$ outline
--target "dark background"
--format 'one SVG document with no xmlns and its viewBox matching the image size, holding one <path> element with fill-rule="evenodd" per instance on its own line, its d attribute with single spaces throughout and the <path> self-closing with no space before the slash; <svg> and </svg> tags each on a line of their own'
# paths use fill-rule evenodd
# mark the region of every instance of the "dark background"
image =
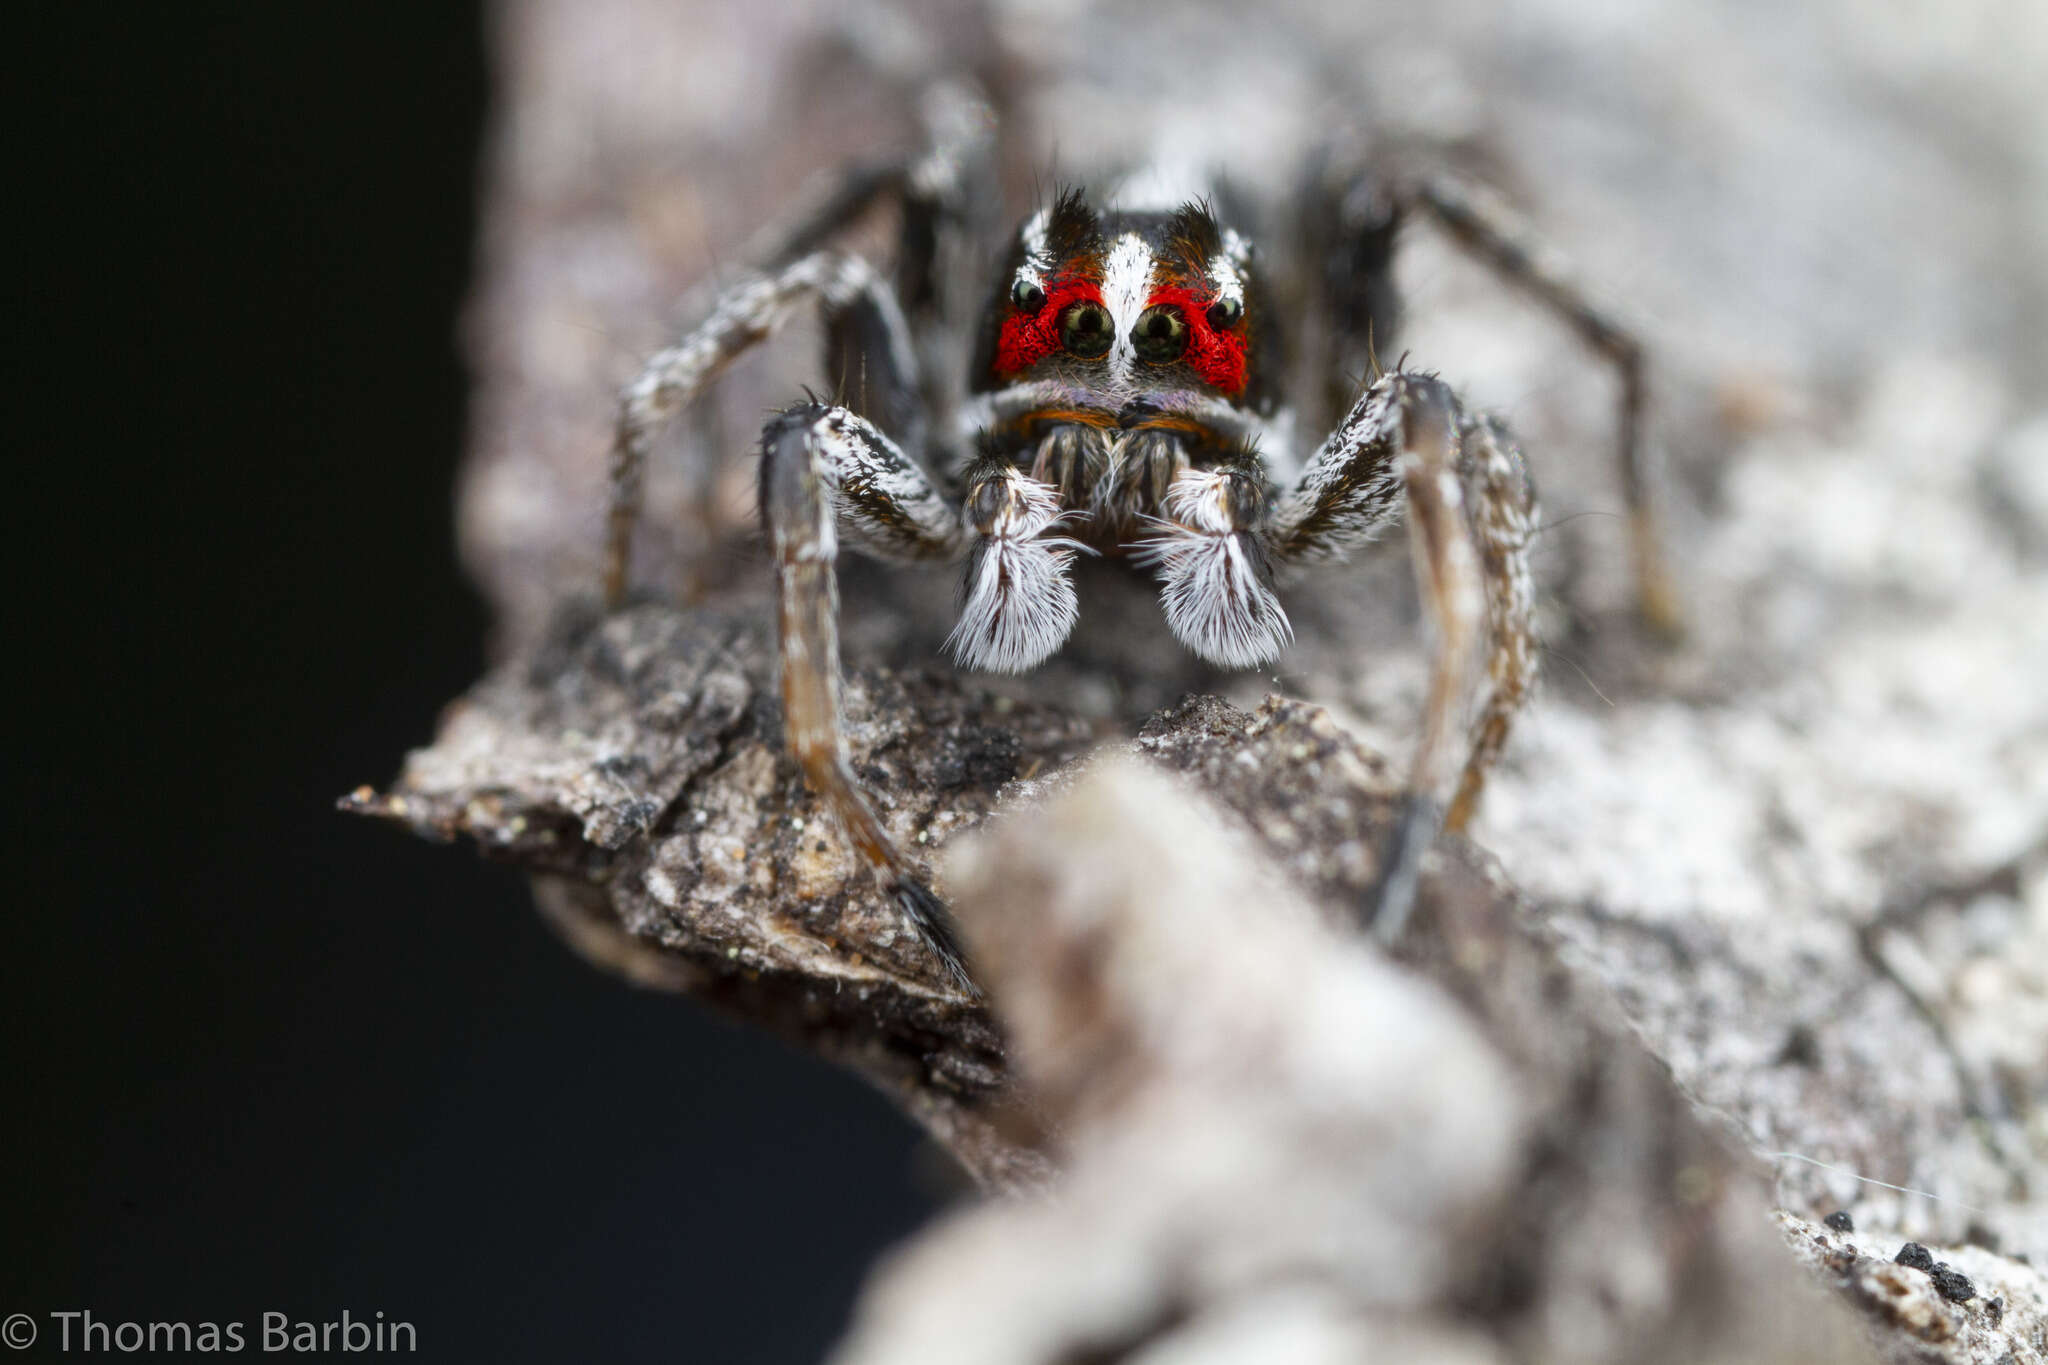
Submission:
<svg viewBox="0 0 2048 1365">
<path fill-rule="evenodd" d="M 485 621 L 453 558 L 451 494 L 466 397 L 454 330 L 470 267 L 478 147 L 490 91 L 481 18 L 470 6 L 393 8 L 138 7 L 116 17 L 53 8 L 15 41 L 9 199 L 31 245 L 13 262 L 11 599 L 18 606 L 10 669 L 37 699 L 17 702 L 8 776 L 17 876 L 5 915 L 5 1247 L 0 1313 L 31 1313 L 43 1336 L 26 1358 L 55 1357 L 55 1311 L 89 1309 L 99 1321 L 240 1320 L 255 1355 L 262 1313 L 411 1320 L 427 1359 L 811 1361 L 837 1336 L 869 1259 L 920 1221 L 936 1199 L 909 1126 L 856 1081 L 668 997 L 642 994 L 590 970 L 545 932 L 516 875 L 333 813 L 338 793 L 387 778 L 481 665 Z"/>
</svg>

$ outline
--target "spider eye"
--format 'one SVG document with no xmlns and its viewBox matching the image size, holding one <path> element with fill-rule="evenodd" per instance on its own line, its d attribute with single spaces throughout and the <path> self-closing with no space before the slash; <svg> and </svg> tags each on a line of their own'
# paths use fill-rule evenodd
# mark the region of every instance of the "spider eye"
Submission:
<svg viewBox="0 0 2048 1365">
<path fill-rule="evenodd" d="M 1035 311 L 1043 305 L 1046 297 L 1043 289 L 1037 284 L 1027 279 L 1019 279 L 1014 283 L 1010 292 L 1011 301 L 1017 308 L 1027 311 Z"/>
<path fill-rule="evenodd" d="M 1243 315 L 1243 305 L 1241 301 L 1233 298 L 1223 298 L 1211 305 L 1207 311 L 1206 318 L 1211 327 L 1221 330 L 1233 326 Z"/>
<path fill-rule="evenodd" d="M 1132 335 L 1133 344 L 1140 358 L 1150 363 L 1168 363 L 1180 357 L 1188 344 L 1188 327 L 1184 316 L 1178 308 L 1169 306 L 1156 306 L 1146 309 L 1140 316 Z"/>
<path fill-rule="evenodd" d="M 1069 305 L 1060 316 L 1061 341 L 1067 352 L 1081 359 L 1097 359 L 1106 354 L 1112 345 L 1113 323 L 1110 314 L 1100 303 L 1083 301 Z"/>
</svg>

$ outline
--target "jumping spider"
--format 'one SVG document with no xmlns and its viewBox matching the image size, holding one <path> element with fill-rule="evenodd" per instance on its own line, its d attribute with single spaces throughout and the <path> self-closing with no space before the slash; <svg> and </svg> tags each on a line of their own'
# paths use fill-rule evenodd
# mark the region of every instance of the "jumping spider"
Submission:
<svg viewBox="0 0 2048 1365">
<path fill-rule="evenodd" d="M 1076 554 L 1111 556 L 1154 572 L 1168 625 L 1190 650 L 1215 664 L 1246 669 L 1272 660 L 1289 644 L 1291 625 L 1272 588 L 1276 571 L 1342 557 L 1393 524 L 1406 506 L 1425 609 L 1438 638 L 1408 802 L 1384 864 L 1373 920 L 1379 934 L 1397 934 L 1411 901 L 1417 864 L 1439 826 L 1461 829 L 1537 671 L 1529 553 L 1536 498 L 1518 447 L 1493 416 L 1469 413 L 1434 375 L 1377 361 L 1394 323 L 1393 238 L 1405 218 L 1421 214 L 1556 312 L 1619 371 L 1621 485 L 1631 511 L 1639 602 L 1654 625 L 1676 622 L 1660 570 L 1638 433 L 1644 404 L 1638 344 L 1585 300 L 1505 211 L 1451 180 L 1391 175 L 1325 158 L 1280 220 L 1312 258 L 1295 306 L 1320 315 L 1325 394 L 1283 394 L 1281 335 L 1305 319 L 1286 317 L 1261 256 L 1208 187 L 1160 195 L 1157 177 L 1133 176 L 1098 204 L 1076 189 L 1060 193 L 1022 221 L 978 311 L 950 271 L 969 260 L 988 191 L 987 142 L 967 117 L 922 157 L 848 172 L 764 252 L 765 266 L 727 289 L 681 343 L 653 355 L 623 394 L 611 467 L 607 601 L 621 602 L 649 447 L 661 428 L 806 301 L 820 308 L 836 402 L 800 402 L 767 422 L 760 444 L 759 511 L 774 556 L 783 700 L 789 746 L 854 849 L 940 958 L 972 989 L 945 905 L 927 888 L 912 860 L 894 844 L 847 763 L 841 728 L 835 561 L 842 542 L 867 556 L 957 566 L 965 562 L 958 626 L 947 643 L 965 667 L 1007 672 L 1031 670 L 1059 650 L 1079 618 L 1069 573 Z M 873 204 L 893 198 L 902 212 L 894 286 L 858 256 L 825 245 Z M 1333 431 L 1305 451 L 1294 442 L 1291 397 L 1321 398 L 1348 381 Z M 1455 718 L 1482 647 L 1489 681 L 1455 786 L 1449 781 Z"/>
</svg>

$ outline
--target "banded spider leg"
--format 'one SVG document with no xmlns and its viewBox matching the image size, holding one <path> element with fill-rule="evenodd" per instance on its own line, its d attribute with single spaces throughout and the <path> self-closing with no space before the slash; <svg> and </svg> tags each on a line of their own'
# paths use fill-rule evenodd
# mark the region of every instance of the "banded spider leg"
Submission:
<svg viewBox="0 0 2048 1365">
<path fill-rule="evenodd" d="M 886 832 L 851 770 L 842 734 L 835 564 L 841 532 L 874 556 L 903 560 L 958 558 L 967 546 L 960 519 L 915 463 L 867 421 L 843 407 L 806 403 L 773 418 L 763 433 L 760 472 L 760 512 L 774 555 L 780 652 L 780 683 L 789 744 L 810 786 L 832 813 L 856 852 L 966 992 L 975 991 L 951 916 Z"/>
<path fill-rule="evenodd" d="M 768 422 L 760 442 L 759 507 L 775 562 L 781 691 L 791 751 L 853 849 L 963 989 L 975 992 L 951 917 L 886 831 L 852 772 L 842 734 L 835 564 L 841 539 L 876 557 L 900 560 L 957 560 L 970 548 L 961 518 L 910 452 L 926 453 L 931 404 L 900 295 L 863 260 L 822 245 L 886 194 L 903 201 L 900 293 L 922 317 L 941 314 L 945 301 L 933 276 L 982 149 L 974 118 L 943 104 L 937 118 L 946 134 L 921 161 L 852 171 L 778 236 L 765 269 L 728 287 L 687 337 L 653 356 L 623 391 L 611 463 L 604 589 L 609 607 L 623 604 L 645 464 L 658 431 L 706 391 L 727 366 L 775 332 L 807 302 L 817 305 L 826 329 L 826 361 L 841 401 L 795 405 Z"/>
<path fill-rule="evenodd" d="M 1491 417 L 1467 415 L 1448 386 L 1430 376 L 1396 371 L 1371 386 L 1312 458 L 1295 487 L 1280 501 L 1265 530 L 1266 554 L 1279 567 L 1336 558 L 1373 537 L 1405 507 L 1422 601 L 1436 641 L 1422 728 L 1411 762 L 1406 807 L 1383 856 L 1376 902 L 1369 910 L 1374 933 L 1388 943 L 1399 937 L 1412 905 L 1420 860 L 1440 826 L 1462 832 L 1475 810 L 1484 781 L 1533 685 L 1537 664 L 1528 550 L 1536 522 L 1535 494 L 1520 453 L 1503 425 Z M 1483 656 L 1489 687 L 1460 764 L 1456 731 L 1475 665 Z"/>
<path fill-rule="evenodd" d="M 1416 173 L 1359 163 L 1370 158 L 1332 149 L 1325 152 L 1321 180 L 1311 186 L 1301 219 L 1305 253 L 1320 266 L 1309 287 L 1329 313 L 1332 353 L 1321 368 L 1332 384 L 1379 369 L 1372 352 L 1392 345 L 1400 309 L 1392 278 L 1396 240 L 1403 223 L 1417 214 L 1438 225 L 1458 246 L 1555 316 L 1615 371 L 1617 385 L 1614 460 L 1628 521 L 1631 564 L 1640 616 L 1655 634 L 1671 640 L 1684 634 L 1684 613 L 1668 570 L 1658 512 L 1657 480 L 1644 440 L 1648 385 L 1645 348 L 1626 326 L 1591 297 L 1560 252 L 1544 242 L 1520 213 L 1487 188 L 1441 172 Z M 1340 408 L 1350 393 L 1336 391 L 1325 400 Z"/>
</svg>

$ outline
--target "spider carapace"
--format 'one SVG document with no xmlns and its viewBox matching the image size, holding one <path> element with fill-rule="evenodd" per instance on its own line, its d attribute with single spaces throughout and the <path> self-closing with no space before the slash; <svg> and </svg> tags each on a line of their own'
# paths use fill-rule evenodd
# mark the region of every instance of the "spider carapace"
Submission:
<svg viewBox="0 0 2048 1365">
<path fill-rule="evenodd" d="M 1166 615 L 1175 634 L 1196 653 L 1226 667 L 1252 667 L 1274 659 L 1287 642 L 1288 621 L 1275 595 L 1263 523 L 1276 487 L 1267 461 L 1274 404 L 1263 383 L 1274 345 L 1260 306 L 1250 244 L 1197 202 L 1162 211 L 1097 213 L 1078 192 L 1067 192 L 1023 223 L 982 321 L 967 418 L 975 432 L 965 511 L 973 537 L 963 610 L 951 644 L 963 664 L 1006 671 L 1029 669 L 1058 649 L 1078 616 L 1067 570 L 1075 551 L 1128 556 L 1159 571 Z"/>
<path fill-rule="evenodd" d="M 900 166 L 855 170 L 785 233 L 763 269 L 724 291 L 696 330 L 652 359 L 625 391 L 613 457 L 607 597 L 621 601 L 643 467 L 653 436 L 730 362 L 808 301 L 819 306 L 837 401 L 794 404 L 766 424 L 759 451 L 760 513 L 775 561 L 782 692 L 790 748 L 855 850 L 965 988 L 972 987 L 946 910 L 881 823 L 849 766 L 841 733 L 835 561 L 842 547 L 886 559 L 965 567 L 960 612 L 948 646 L 967 668 L 1026 671 L 1061 649 L 1082 610 L 1069 576 L 1077 554 L 1119 557 L 1156 576 L 1164 618 L 1183 645 L 1216 664 L 1244 669 L 1273 661 L 1291 639 L 1274 581 L 1301 564 L 1340 559 L 1406 515 L 1436 650 L 1404 819 L 1387 847 L 1373 925 L 1391 935 L 1405 918 L 1421 853 L 1440 825 L 1463 826 L 1536 676 L 1529 555 L 1536 503 L 1520 452 L 1500 421 L 1467 411 L 1435 375 L 1377 365 L 1392 324 L 1391 247 L 1403 218 L 1423 214 L 1548 305 L 1621 372 L 1621 481 L 1634 518 L 1639 586 L 1647 613 L 1669 619 L 1637 444 L 1643 388 L 1639 348 L 1582 297 L 1506 213 L 1448 181 L 1322 170 L 1275 219 L 1297 225 L 1291 244 L 1317 259 L 1295 265 L 1332 371 L 1364 376 L 1327 436 L 1300 448 L 1278 360 L 1283 337 L 1306 319 L 1280 317 L 1264 280 L 1267 262 L 1206 197 L 1058 194 L 1029 214 L 1006 242 L 993 282 L 947 278 L 979 219 L 974 138 L 964 136 Z M 877 198 L 899 201 L 903 228 L 893 284 L 860 258 L 824 245 Z M 1471 679 L 1483 670 L 1486 690 L 1464 745 L 1454 732 Z"/>
</svg>

